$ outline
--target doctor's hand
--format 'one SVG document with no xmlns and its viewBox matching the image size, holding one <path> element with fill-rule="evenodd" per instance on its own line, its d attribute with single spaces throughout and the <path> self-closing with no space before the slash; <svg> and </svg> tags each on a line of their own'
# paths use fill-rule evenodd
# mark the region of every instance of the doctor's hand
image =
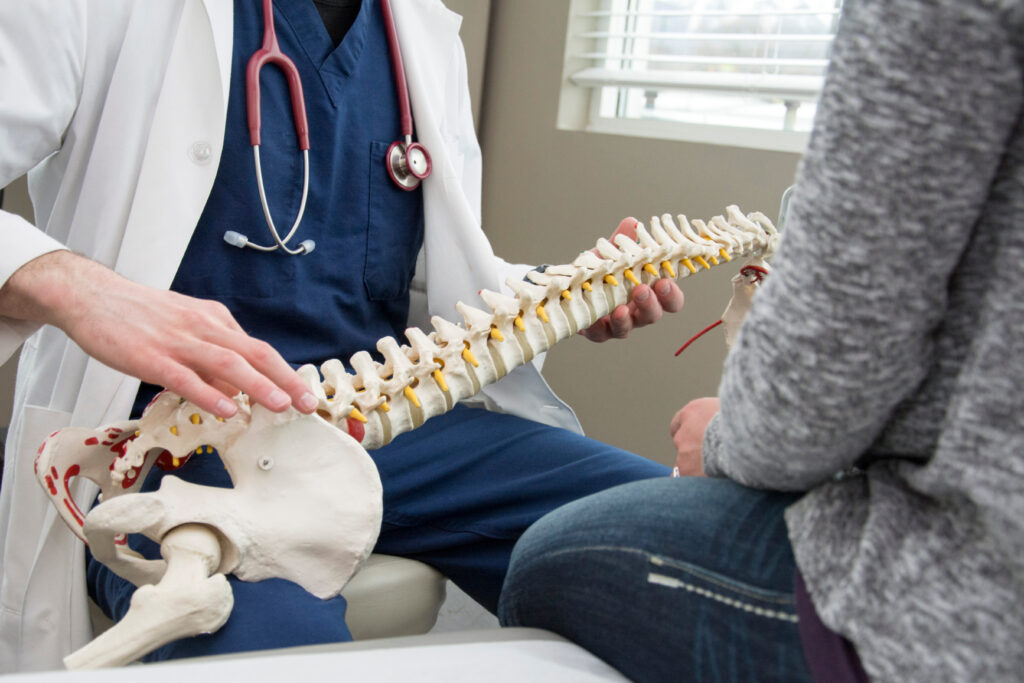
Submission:
<svg viewBox="0 0 1024 683">
<path fill-rule="evenodd" d="M 34 259 L 15 272 L 0 289 L 0 315 L 59 327 L 89 355 L 117 370 L 171 390 L 217 416 L 228 418 L 238 410 L 231 397 L 240 390 L 266 408 L 280 413 L 291 405 L 308 414 L 316 408 L 316 401 L 303 380 L 271 346 L 246 334 L 222 304 L 143 286 L 129 280 L 98 263 L 67 251 L 53 251 Z"/>
<path fill-rule="evenodd" d="M 684 305 L 684 295 L 674 280 L 665 278 L 656 281 L 650 286 L 643 284 L 634 287 L 629 303 L 617 307 L 610 313 L 579 333 L 591 341 L 602 342 L 612 338 L 621 339 L 626 338 L 633 329 L 657 322 L 665 312 L 678 312 Z M 612 239 L 619 234 L 625 234 L 635 240 L 637 222 L 636 218 L 627 218 L 622 221 L 612 235 Z"/>
<path fill-rule="evenodd" d="M 720 408 L 720 400 L 716 397 L 705 397 L 692 400 L 676 413 L 670 423 L 670 432 L 677 451 L 676 464 L 680 476 L 704 476 L 702 457 L 702 446 L 705 432 L 710 421 Z"/>
</svg>

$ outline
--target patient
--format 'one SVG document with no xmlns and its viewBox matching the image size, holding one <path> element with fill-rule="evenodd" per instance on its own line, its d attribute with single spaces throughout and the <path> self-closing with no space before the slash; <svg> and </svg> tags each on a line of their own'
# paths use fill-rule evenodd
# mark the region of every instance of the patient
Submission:
<svg viewBox="0 0 1024 683">
<path fill-rule="evenodd" d="M 692 402 L 677 414 L 671 426 L 682 472 L 709 475 L 631 483 L 575 502 L 538 521 L 517 544 L 499 610 L 504 624 L 549 628 L 581 644 L 635 680 L 1019 681 L 1024 659 L 1024 404 L 1024 3 L 979 0 L 846 1 L 814 132 L 801 168 L 781 249 L 726 362 L 718 398 Z"/>
</svg>

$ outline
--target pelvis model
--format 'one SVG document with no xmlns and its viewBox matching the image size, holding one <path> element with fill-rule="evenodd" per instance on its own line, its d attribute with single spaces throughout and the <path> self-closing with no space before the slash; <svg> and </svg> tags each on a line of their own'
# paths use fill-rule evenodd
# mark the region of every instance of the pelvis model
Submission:
<svg viewBox="0 0 1024 683">
<path fill-rule="evenodd" d="M 664 277 L 684 277 L 737 257 L 751 259 L 733 281 L 740 299 L 749 297 L 780 237 L 764 214 L 744 215 L 734 206 L 725 214 L 707 222 L 666 215 L 638 227 L 636 241 L 619 234 L 614 244 L 604 238 L 572 263 L 529 273 L 529 281 L 508 281 L 510 295 L 483 290 L 480 295 L 490 312 L 459 303 L 462 325 L 433 317 L 434 331 L 406 330 L 407 346 L 388 336 L 377 343 L 383 364 L 362 351 L 351 357 L 351 373 L 336 359 L 300 369 L 320 401 L 316 414 L 273 413 L 237 395 L 238 414 L 223 421 L 167 391 L 157 396 L 139 420 L 92 429 L 66 428 L 51 436 L 38 450 L 36 475 L 63 519 L 99 560 L 137 586 L 125 619 L 64 660 L 69 668 L 113 666 L 131 662 L 171 640 L 221 628 L 232 610 L 233 598 L 225 573 L 251 582 L 279 576 L 324 599 L 337 595 L 371 552 L 380 529 L 383 490 L 375 467 L 367 452 L 443 412 L 626 302 L 634 285 Z M 166 475 L 158 492 L 137 492 L 153 465 L 173 471 L 189 458 L 208 457 L 220 456 L 233 482 L 233 489 L 205 487 Z M 81 475 L 100 485 L 102 501 L 86 514 L 73 500 L 68 482 Z M 148 560 L 129 549 L 125 537 L 139 532 L 160 543 L 164 560 Z"/>
</svg>

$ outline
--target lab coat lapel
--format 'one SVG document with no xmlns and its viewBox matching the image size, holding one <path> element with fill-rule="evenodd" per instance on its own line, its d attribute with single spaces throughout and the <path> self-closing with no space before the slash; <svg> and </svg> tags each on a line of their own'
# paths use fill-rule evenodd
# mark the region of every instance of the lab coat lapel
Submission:
<svg viewBox="0 0 1024 683">
<path fill-rule="evenodd" d="M 427 291 L 430 312 L 448 318 L 454 316 L 454 303 L 483 288 L 499 290 L 493 250 L 479 227 L 479 198 L 469 199 L 456 169 L 460 161 L 449 156 L 460 148 L 456 137 L 460 122 L 443 120 L 442 115 L 460 109 L 447 99 L 460 96 L 467 84 L 448 82 L 461 76 L 454 63 L 461 17 L 444 7 L 440 1 L 392 0 L 392 4 L 408 82 L 417 140 L 426 146 L 432 157 L 433 171 L 423 184 L 426 221 L 425 238 Z"/>
<path fill-rule="evenodd" d="M 428 108 L 423 114 L 444 112 L 444 100 L 449 66 L 461 24 L 461 17 L 448 9 L 438 0 L 391 0 L 397 31 L 399 36 L 404 66 L 413 99 L 414 119 L 418 133 L 422 123 L 416 119 L 420 109 Z"/>
<path fill-rule="evenodd" d="M 215 178 L 223 142 L 232 44 L 232 0 L 184 0 L 182 12 L 162 85 L 115 269 L 136 282 L 163 289 L 169 287 L 204 207 Z M 96 425 L 125 417 L 139 382 L 90 359 L 81 385 L 90 389 L 81 393 L 75 407 L 72 424 Z"/>
<path fill-rule="evenodd" d="M 204 206 L 215 177 L 222 147 L 227 103 L 226 98 L 230 64 L 222 65 L 222 59 L 230 60 L 230 12 L 227 16 L 228 43 L 226 47 L 216 45 L 213 19 L 218 19 L 218 30 L 222 30 L 224 16 L 220 1 L 185 0 L 180 24 L 166 71 L 116 267 L 120 273 L 140 283 L 163 288 L 170 284 Z M 222 79 L 222 69 L 229 69 Z"/>
</svg>

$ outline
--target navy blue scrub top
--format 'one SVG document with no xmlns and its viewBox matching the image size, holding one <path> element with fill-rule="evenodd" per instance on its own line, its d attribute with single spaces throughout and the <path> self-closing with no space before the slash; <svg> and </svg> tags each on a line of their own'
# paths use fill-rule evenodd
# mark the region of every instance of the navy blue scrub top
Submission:
<svg viewBox="0 0 1024 683">
<path fill-rule="evenodd" d="M 262 213 L 247 125 L 245 75 L 248 58 L 262 45 L 263 25 L 260 2 L 237 0 L 234 11 L 234 50 L 223 154 L 212 191 L 171 287 L 174 292 L 223 302 L 247 332 L 272 344 L 292 366 L 349 356 L 359 350 L 375 351 L 376 340 L 387 335 L 400 336 L 406 328 L 409 304 L 408 288 L 423 239 L 422 190 L 408 192 L 397 188 L 386 173 L 385 156 L 388 145 L 401 137 L 397 97 L 384 24 L 378 1 L 364 0 L 354 23 L 336 48 L 312 0 L 275 0 L 274 7 L 276 30 L 282 51 L 294 61 L 301 75 L 310 130 L 310 184 L 305 216 L 290 246 L 308 238 L 316 241 L 316 249 L 309 255 L 290 256 L 280 251 L 265 253 L 230 246 L 222 240 L 225 230 L 236 230 L 258 244 L 273 244 Z M 303 174 L 285 78 L 277 67 L 268 64 L 261 71 L 262 113 L 261 165 L 269 204 L 279 234 L 284 236 L 291 228 L 301 200 Z M 136 402 L 136 410 L 146 405 L 155 388 L 144 385 Z"/>
</svg>

